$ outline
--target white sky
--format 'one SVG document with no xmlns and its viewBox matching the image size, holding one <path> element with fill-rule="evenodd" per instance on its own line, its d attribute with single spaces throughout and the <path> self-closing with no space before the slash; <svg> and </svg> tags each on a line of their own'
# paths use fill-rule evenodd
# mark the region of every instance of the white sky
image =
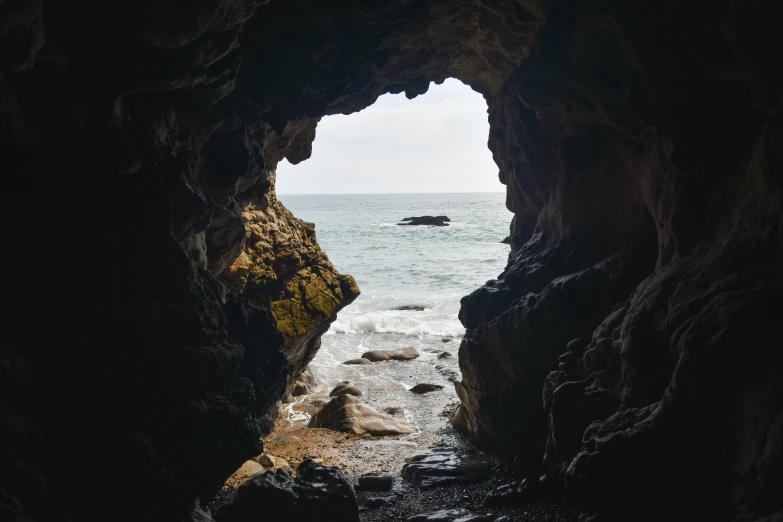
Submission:
<svg viewBox="0 0 783 522">
<path fill-rule="evenodd" d="M 498 180 L 498 170 L 487 147 L 489 129 L 486 104 L 482 96 L 457 80 L 449 79 L 440 85 L 431 84 L 428 92 L 410 101 L 402 94 L 381 96 L 375 104 L 359 113 L 324 117 L 318 125 L 311 158 L 297 165 L 292 165 L 285 160 L 278 166 L 277 193 L 282 194 L 415 193 L 434 192 L 500 192 L 505 188 Z"/>
</svg>

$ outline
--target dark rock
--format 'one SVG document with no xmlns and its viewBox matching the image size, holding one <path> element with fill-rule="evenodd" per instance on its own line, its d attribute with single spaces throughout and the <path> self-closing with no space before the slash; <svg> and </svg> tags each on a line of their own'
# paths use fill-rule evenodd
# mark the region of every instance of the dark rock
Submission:
<svg viewBox="0 0 783 522">
<path fill-rule="evenodd" d="M 444 376 L 449 382 L 455 382 L 458 378 L 458 373 L 453 370 L 442 365 L 438 365 L 434 368 L 436 368 L 440 374 Z"/>
<path fill-rule="evenodd" d="M 353 490 L 338 468 L 322 466 L 310 460 L 306 460 L 297 468 L 297 476 L 294 480 L 286 471 L 268 472 L 244 482 L 238 489 L 234 501 L 220 508 L 215 515 L 216 522 L 239 522 L 268 518 L 271 508 L 276 513 L 283 513 L 292 520 L 304 522 L 319 522 L 325 520 L 359 522 L 359 508 Z"/>
<path fill-rule="evenodd" d="M 281 399 L 318 346 L 318 333 L 353 289 L 346 278 L 323 278 L 313 227 L 280 217 L 271 197 L 275 170 L 284 157 L 294 164 L 310 157 L 317 122 L 325 115 L 357 113 L 387 92 L 421 95 L 431 83 L 454 75 L 483 95 L 488 105 L 489 144 L 511 213 L 509 266 L 495 279 L 463 300 L 459 425 L 479 444 L 519 457 L 529 472 L 564 468 L 568 494 L 613 511 L 615 520 L 637 520 L 640 510 L 661 520 L 702 518 L 703 512 L 767 517 L 783 509 L 781 486 L 783 363 L 779 346 L 783 277 L 781 250 L 783 208 L 779 1 L 565 2 L 486 0 L 479 2 L 332 2 L 255 0 L 70 2 L 16 0 L 0 2 L 0 170 L 4 181 L 3 294 L 6 302 L 0 347 L 2 504 L 32 520 L 184 520 L 243 463 L 262 450 L 259 437 L 271 429 Z M 574 338 L 590 340 L 575 360 L 558 371 L 558 358 Z M 118 480 L 88 480 L 104 476 L 109 454 Z M 56 329 L 57 344 L 40 333 Z M 272 231 L 288 239 L 275 247 Z"/>
<path fill-rule="evenodd" d="M 412 433 L 412 429 L 402 420 L 382 413 L 363 403 L 356 396 L 346 394 L 335 397 L 310 419 L 309 426 L 315 428 L 325 428 L 359 435 L 378 436 Z"/>
<path fill-rule="evenodd" d="M 474 484 L 483 482 L 491 478 L 491 470 L 480 456 L 466 452 L 462 452 L 450 447 L 442 447 L 433 449 L 421 454 L 406 459 L 406 463 L 403 467 L 401 473 L 402 478 L 425 489 L 452 484 Z"/>
<path fill-rule="evenodd" d="M 399 311 L 423 311 L 427 308 L 426 307 L 421 305 L 402 305 L 404 306 L 399 306 L 392 309 L 392 310 Z"/>
<path fill-rule="evenodd" d="M 390 475 L 363 475 L 358 478 L 357 490 L 368 491 L 388 491 L 392 490 L 394 477 Z"/>
<path fill-rule="evenodd" d="M 442 359 L 451 358 L 452 356 L 452 354 L 444 351 L 445 352 L 441 352 L 437 357 L 438 359 Z"/>
<path fill-rule="evenodd" d="M 365 365 L 372 364 L 372 361 L 369 360 L 365 358 L 355 358 L 357 359 L 352 359 L 344 362 L 343 364 L 350 365 Z"/>
<path fill-rule="evenodd" d="M 444 337 L 446 338 L 442 338 L 441 341 L 445 343 L 449 342 L 453 339 L 449 337 Z"/>
<path fill-rule="evenodd" d="M 487 515 L 475 515 L 464 509 L 449 509 L 438 511 L 433 513 L 416 515 L 407 519 L 406 522 L 492 522 L 495 516 Z"/>
<path fill-rule="evenodd" d="M 393 360 L 402 361 L 406 361 L 415 359 L 419 357 L 418 351 L 410 347 L 399 350 L 376 350 L 367 352 L 362 355 L 362 358 L 374 362 Z"/>
<path fill-rule="evenodd" d="M 440 226 L 448 226 L 449 218 L 445 216 L 421 216 L 419 217 L 408 217 L 403 219 L 401 223 L 398 223 L 398 225 L 409 225 Z"/>
<path fill-rule="evenodd" d="M 338 396 L 347 394 L 349 395 L 360 396 L 362 395 L 362 391 L 356 387 L 345 383 L 340 383 L 330 392 L 329 396 Z"/>
<path fill-rule="evenodd" d="M 416 385 L 409 390 L 410 391 L 417 394 L 423 394 L 435 391 L 442 390 L 444 387 L 441 385 L 425 383 L 421 383 Z"/>
<path fill-rule="evenodd" d="M 383 409 L 383 411 L 391 415 L 400 416 L 404 416 L 404 412 L 405 412 L 404 408 L 398 407 L 388 407 Z"/>
<path fill-rule="evenodd" d="M 390 499 L 385 497 L 370 497 L 365 499 L 363 505 L 369 509 L 376 509 L 384 506 L 389 503 Z"/>
</svg>

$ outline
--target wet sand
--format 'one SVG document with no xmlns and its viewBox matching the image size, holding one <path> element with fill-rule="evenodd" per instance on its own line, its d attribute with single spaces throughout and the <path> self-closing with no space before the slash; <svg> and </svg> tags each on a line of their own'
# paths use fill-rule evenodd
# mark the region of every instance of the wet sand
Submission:
<svg viewBox="0 0 783 522">
<path fill-rule="evenodd" d="M 283 458 L 294 468 L 306 458 L 322 459 L 325 464 L 339 467 L 347 477 L 369 473 L 398 474 L 406 458 L 439 444 L 450 429 L 449 419 L 458 402 L 450 376 L 457 376 L 458 368 L 455 354 L 448 358 L 438 359 L 438 353 L 455 352 L 459 343 L 449 342 L 436 347 L 420 350 L 420 358 L 410 361 L 386 361 L 357 366 L 334 363 L 327 373 L 328 377 L 324 380 L 315 368 L 317 384 L 313 393 L 297 398 L 283 408 L 271 435 L 264 440 L 265 452 Z M 307 427 L 310 417 L 330 400 L 329 393 L 339 382 L 346 380 L 363 391 L 362 400 L 379 411 L 392 407 L 403 407 L 405 419 L 415 431 L 408 435 L 380 437 L 359 436 L 327 430 Z M 415 384 L 423 382 L 444 385 L 442 390 L 420 395 L 407 391 Z"/>
</svg>

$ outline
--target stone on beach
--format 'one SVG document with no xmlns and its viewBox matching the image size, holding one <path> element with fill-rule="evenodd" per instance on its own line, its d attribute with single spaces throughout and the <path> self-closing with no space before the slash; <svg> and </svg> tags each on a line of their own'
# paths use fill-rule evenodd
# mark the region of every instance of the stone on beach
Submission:
<svg viewBox="0 0 783 522">
<path fill-rule="evenodd" d="M 333 397 L 347 394 L 355 396 L 362 396 L 362 391 L 358 388 L 347 383 L 340 383 L 331 391 L 329 395 Z"/>
<path fill-rule="evenodd" d="M 417 394 L 423 394 L 435 391 L 441 390 L 445 387 L 442 385 L 426 383 L 421 383 L 416 385 L 409 390 L 410 391 Z"/>
<path fill-rule="evenodd" d="M 365 358 L 357 358 L 355 359 L 348 360 L 343 363 L 343 364 L 348 365 L 368 365 L 373 363 L 369 360 Z"/>
<path fill-rule="evenodd" d="M 408 434 L 413 432 L 409 425 L 400 419 L 381 413 L 369 406 L 353 395 L 343 395 L 336 397 L 327 404 L 310 419 L 309 427 L 318 428 L 323 428 L 360 435 L 382 436 L 387 435 Z"/>
<path fill-rule="evenodd" d="M 376 350 L 365 352 L 360 358 L 366 359 L 372 362 L 386 361 L 390 360 L 403 361 L 412 360 L 419 357 L 419 353 L 411 347 L 407 347 L 399 350 Z"/>
</svg>

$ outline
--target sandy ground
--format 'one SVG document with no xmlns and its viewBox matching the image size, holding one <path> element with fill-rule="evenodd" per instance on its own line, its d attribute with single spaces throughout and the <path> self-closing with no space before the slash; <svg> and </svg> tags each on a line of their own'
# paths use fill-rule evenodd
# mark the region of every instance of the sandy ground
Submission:
<svg viewBox="0 0 783 522">
<path fill-rule="evenodd" d="M 328 382 L 320 381 L 312 394 L 298 398 L 283 410 L 271 435 L 264 440 L 265 452 L 286 459 L 294 470 L 306 458 L 322 459 L 324 464 L 340 467 L 346 476 L 355 476 L 370 472 L 398 474 L 406 458 L 439 444 L 448 430 L 450 416 L 458 402 L 453 383 L 447 379 L 458 371 L 456 357 L 438 360 L 437 355 L 445 350 L 438 347 L 411 361 L 383 361 L 372 365 L 335 367 L 331 372 L 331 378 Z M 321 429 L 307 427 L 310 417 L 331 398 L 327 395 L 335 385 L 345 379 L 363 391 L 362 401 L 381 411 L 389 407 L 402 407 L 405 411 L 405 419 L 416 432 L 409 435 L 385 437 L 362 437 Z M 409 384 L 423 382 L 443 385 L 445 389 L 421 395 L 408 391 Z"/>
</svg>

